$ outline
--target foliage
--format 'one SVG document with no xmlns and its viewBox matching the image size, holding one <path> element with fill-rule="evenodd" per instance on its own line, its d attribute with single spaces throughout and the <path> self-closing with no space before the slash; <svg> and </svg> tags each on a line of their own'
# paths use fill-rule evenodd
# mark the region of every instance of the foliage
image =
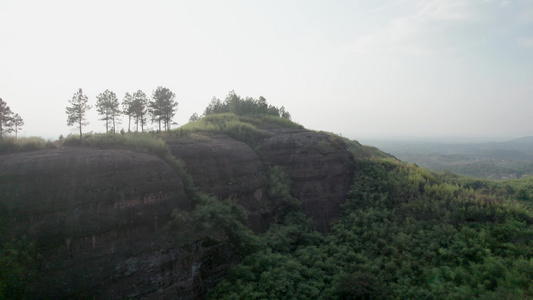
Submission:
<svg viewBox="0 0 533 300">
<path fill-rule="evenodd" d="M 316 299 L 321 298 L 364 299 L 390 298 L 411 299 L 532 298 L 533 293 L 533 214 L 524 206 L 505 197 L 514 191 L 515 182 L 500 186 L 491 182 L 479 182 L 447 174 L 434 174 L 416 166 L 400 162 L 390 157 L 372 157 L 355 159 L 356 172 L 352 188 L 343 207 L 344 214 L 327 236 L 305 239 L 291 238 L 302 230 L 292 230 L 294 223 L 277 223 L 263 236 L 268 248 L 245 257 L 241 264 L 232 269 L 228 277 L 211 292 L 210 298 L 283 298 Z M 358 151 L 368 151 L 355 143 L 352 147 Z M 281 177 L 272 169 L 272 176 Z M 272 193 L 279 189 L 273 188 Z"/>
<path fill-rule="evenodd" d="M 105 90 L 105 91 L 97 96 L 97 101 L 96 105 L 98 113 L 103 116 L 101 120 L 105 121 L 106 127 L 106 133 L 110 132 L 109 131 L 109 121 L 112 121 L 113 128 L 112 129 L 114 135 L 116 132 L 116 123 L 115 125 L 116 118 L 121 112 L 119 109 L 119 102 L 117 97 L 115 93 L 109 90 Z"/>
<path fill-rule="evenodd" d="M 34 244 L 28 240 L 24 236 L 18 239 L 5 242 L 0 248 L 0 299 L 28 299 L 32 291 L 30 287 L 32 282 L 36 280 L 37 269 L 41 259 Z"/>
<path fill-rule="evenodd" d="M 194 122 L 190 122 L 176 130 L 175 133 L 181 136 L 187 136 L 194 132 L 224 133 L 236 139 L 247 143 L 251 145 L 256 145 L 259 140 L 268 136 L 268 133 L 262 130 L 257 128 L 252 124 L 247 122 L 243 122 L 237 115 L 229 113 L 224 114 L 210 115 L 200 119 L 200 120 Z"/>
<path fill-rule="evenodd" d="M 128 92 L 127 91 L 121 103 L 122 107 L 122 113 L 127 116 L 128 116 L 128 132 L 132 131 L 131 130 L 131 118 L 135 115 L 135 111 L 133 103 L 133 96 Z"/>
<path fill-rule="evenodd" d="M 16 138 L 18 139 L 8 137 L 1 140 L 0 143 L 0 153 L 11 153 L 33 151 L 37 150 L 50 149 L 55 149 L 59 146 L 59 141 L 54 142 L 50 141 L 46 141 L 42 138 L 38 137 L 30 137 Z"/>
<path fill-rule="evenodd" d="M 132 100 L 132 109 L 134 117 L 136 127 L 136 131 L 138 131 L 139 123 L 141 124 L 141 132 L 144 132 L 144 127 L 146 123 L 146 117 L 148 113 L 148 106 L 149 102 L 147 96 L 142 90 L 138 90 L 137 92 L 133 93 Z"/>
<path fill-rule="evenodd" d="M 194 201 L 198 198 L 198 191 L 194 188 L 191 177 L 187 173 L 185 163 L 181 160 L 173 156 L 168 146 L 163 139 L 156 135 L 149 133 L 125 133 L 120 135 L 106 134 L 87 134 L 84 139 L 80 141 L 71 135 L 67 136 L 64 141 L 63 145 L 66 146 L 101 148 L 99 149 L 110 148 L 114 148 L 127 149 L 156 155 L 168 163 L 180 177 L 183 181 L 187 195 Z"/>
<path fill-rule="evenodd" d="M 190 122 L 198 121 L 200 118 L 196 112 L 194 113 L 190 116 L 189 121 Z"/>
<path fill-rule="evenodd" d="M 86 119 L 86 112 L 92 107 L 88 103 L 88 97 L 84 95 L 82 90 L 80 87 L 78 91 L 73 96 L 69 101 L 70 106 L 66 106 L 67 120 L 67 125 L 70 126 L 77 125 L 79 129 L 80 136 L 80 140 L 82 140 L 82 127 L 88 124 L 88 122 Z"/>
<path fill-rule="evenodd" d="M 159 126 L 159 132 L 161 132 L 161 122 L 163 121 L 164 126 L 166 131 L 170 131 L 171 122 L 176 112 L 178 104 L 174 99 L 176 95 L 167 88 L 159 86 L 153 93 L 152 97 L 153 101 L 150 101 L 149 105 L 153 120 L 158 122 Z"/>
<path fill-rule="evenodd" d="M 18 136 L 18 132 L 24 124 L 22 117 L 18 113 L 13 113 L 7 103 L 0 98 L 0 141 L 5 138 L 6 134 L 13 132 L 15 132 L 15 140 Z"/>
<path fill-rule="evenodd" d="M 228 113 L 232 113 L 238 115 L 256 114 L 269 115 L 280 117 L 290 120 L 292 115 L 283 107 L 279 108 L 268 104 L 265 98 L 261 96 L 257 100 L 247 96 L 244 100 L 233 91 L 230 91 L 223 102 L 219 99 L 213 98 L 204 111 L 204 116 L 215 114 Z"/>
</svg>

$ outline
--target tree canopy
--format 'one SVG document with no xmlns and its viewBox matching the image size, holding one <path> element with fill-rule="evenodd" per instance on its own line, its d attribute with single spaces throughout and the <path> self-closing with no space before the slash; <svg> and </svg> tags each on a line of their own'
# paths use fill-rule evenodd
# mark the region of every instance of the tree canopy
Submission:
<svg viewBox="0 0 533 300">
<path fill-rule="evenodd" d="M 18 113 L 14 113 L 7 104 L 1 97 L 0 100 L 0 141 L 5 137 L 5 135 L 10 133 L 15 132 L 15 140 L 18 136 L 18 132 L 24 124 L 22 117 Z"/>
<path fill-rule="evenodd" d="M 165 131 L 169 131 L 171 124 L 173 118 L 177 110 L 178 102 L 173 99 L 175 99 L 175 95 L 172 91 L 165 87 L 160 86 L 153 92 L 152 99 L 149 105 L 153 120 L 158 122 L 159 126 L 159 131 L 161 131 L 161 121 L 164 125 Z"/>
<path fill-rule="evenodd" d="M 208 115 L 222 113 L 233 113 L 237 115 L 256 114 L 264 114 L 282 117 L 291 120 L 291 115 L 283 106 L 279 108 L 273 105 L 269 105 L 264 97 L 260 95 L 259 99 L 254 99 L 248 96 L 244 99 L 237 95 L 234 91 L 230 91 L 223 102 L 215 96 L 204 110 L 204 115 Z"/>
<path fill-rule="evenodd" d="M 88 124 L 86 117 L 87 111 L 92 108 L 88 103 L 88 96 L 84 95 L 82 90 L 83 89 L 79 88 L 78 92 L 75 93 L 72 98 L 68 101 L 70 105 L 66 107 L 67 119 L 67 125 L 72 126 L 77 125 L 78 129 L 79 127 L 80 140 L 82 140 L 82 127 Z"/>
<path fill-rule="evenodd" d="M 112 129 L 114 135 L 116 132 L 116 118 L 121 112 L 119 108 L 119 102 L 117 97 L 115 93 L 109 90 L 107 90 L 97 96 L 97 101 L 96 105 L 98 113 L 103 116 L 100 120 L 105 121 L 106 127 L 106 133 L 110 132 L 109 131 L 109 121 L 111 121 L 113 126 Z"/>
</svg>

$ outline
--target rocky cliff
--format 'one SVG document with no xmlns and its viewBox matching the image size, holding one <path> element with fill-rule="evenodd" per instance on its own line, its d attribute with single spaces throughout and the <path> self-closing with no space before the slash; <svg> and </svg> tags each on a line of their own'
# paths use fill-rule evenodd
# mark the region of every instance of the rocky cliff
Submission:
<svg viewBox="0 0 533 300">
<path fill-rule="evenodd" d="M 225 275 L 229 266 L 238 260 L 238 256 L 222 243 L 211 243 L 200 240 L 184 244 L 170 243 L 159 233 L 171 218 L 172 211 L 190 211 L 193 205 L 184 189 L 183 179 L 163 160 L 153 155 L 126 150 L 70 148 L 16 154 L 0 155 L 0 215 L 9 228 L 9 233 L 1 241 L 24 234 L 36 241 L 43 259 L 36 296 L 44 298 L 78 297 L 90 295 L 99 298 L 139 297 L 144 298 L 192 298 L 201 295 Z M 266 135 L 254 148 L 225 134 L 197 133 L 184 138 L 170 137 L 166 139 L 173 155 L 183 160 L 198 189 L 221 199 L 228 198 L 242 205 L 249 213 L 248 225 L 256 231 L 265 231 L 271 221 L 272 203 L 267 197 L 268 181 L 264 173 L 267 165 L 279 165 L 291 178 L 293 196 L 302 201 L 304 211 L 311 217 L 320 231 L 328 231 L 330 222 L 339 216 L 340 208 L 353 176 L 353 157 L 341 140 L 331 135 L 299 129 L 265 129 Z"/>
<path fill-rule="evenodd" d="M 123 150 L 65 149 L 40 151 L 18 154 L 0 155 L 0 174 L 1 216 L 9 227 L 8 236 L 2 236 L 3 240 L 24 234 L 36 242 L 43 259 L 39 282 L 36 288 L 36 297 L 51 298 L 82 295 L 88 292 L 103 298 L 116 298 L 154 293 L 165 281 L 163 274 L 172 272 L 173 268 L 161 269 L 165 265 L 173 266 L 181 260 L 194 260 L 195 252 L 176 254 L 161 253 L 155 238 L 158 232 L 169 221 L 171 210 L 191 210 L 191 203 L 184 191 L 182 181 L 166 162 L 152 155 Z"/>
</svg>

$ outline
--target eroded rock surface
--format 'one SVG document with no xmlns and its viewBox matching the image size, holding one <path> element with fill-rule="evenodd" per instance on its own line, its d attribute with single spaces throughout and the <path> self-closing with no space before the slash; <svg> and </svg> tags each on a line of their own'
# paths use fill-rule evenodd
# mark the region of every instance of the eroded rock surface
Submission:
<svg viewBox="0 0 533 300">
<path fill-rule="evenodd" d="M 195 298 L 202 295 L 225 275 L 230 265 L 239 261 L 230 245 L 199 240 L 187 244 L 171 243 L 159 234 L 170 219 L 173 210 L 190 210 L 192 205 L 185 192 L 182 180 L 166 162 L 152 155 L 125 150 L 75 148 L 0 155 L 0 216 L 10 230 L 0 238 L 0 242 L 24 234 L 36 241 L 45 262 L 39 273 L 41 277 L 36 290 L 40 298 L 85 297 L 103 299 L 134 297 L 153 299 Z M 267 164 L 280 166 L 291 178 L 293 195 L 302 201 L 304 211 L 313 219 L 319 230 L 327 232 L 330 222 L 338 218 L 353 176 L 353 157 L 342 141 L 328 134 L 298 129 L 267 129 L 270 136 L 260 141 L 257 149 L 226 135 L 218 134 L 194 134 L 186 138 L 169 137 L 167 141 L 174 156 L 184 160 L 198 190 L 222 199 L 231 198 L 249 211 L 249 226 L 257 232 L 265 231 L 272 222 L 272 203 L 267 196 L 268 181 L 265 172 Z"/>
<path fill-rule="evenodd" d="M 194 134 L 188 137 L 180 138 L 167 138 L 166 141 L 170 148 L 173 155 L 185 161 L 188 173 L 192 176 L 195 184 L 201 191 L 221 199 L 230 198 L 242 205 L 249 213 L 249 225 L 253 230 L 261 232 L 268 228 L 268 221 L 264 212 L 270 210 L 268 200 L 265 196 L 267 182 L 263 170 L 263 165 L 257 153 L 247 144 L 222 134 L 205 134 Z"/>
<path fill-rule="evenodd" d="M 40 274 L 36 297 L 48 298 L 65 297 L 70 295 L 81 296 L 88 292 L 102 298 L 116 298 L 154 293 L 168 283 L 168 279 L 191 276 L 191 267 L 194 261 L 189 254 L 174 252 L 162 253 L 156 239 L 158 232 L 169 220 L 173 209 L 190 210 L 191 204 L 184 191 L 182 181 L 165 161 L 151 155 L 124 150 L 62 149 L 0 155 L 0 203 L 1 217 L 9 227 L 9 231 L 2 239 L 26 234 L 37 243 L 44 262 Z M 189 260 L 186 268 L 178 267 L 182 260 Z"/>
<path fill-rule="evenodd" d="M 259 146 L 259 150 L 264 159 L 274 164 L 282 167 L 292 180 L 292 194 L 302 202 L 304 212 L 312 218 L 319 231 L 325 232 L 329 230 L 330 223 L 338 219 L 341 213 L 341 206 L 351 185 L 354 172 L 353 167 L 353 155 L 339 138 L 323 132 L 314 132 L 299 129 L 278 131 L 274 136 L 263 140 Z"/>
</svg>

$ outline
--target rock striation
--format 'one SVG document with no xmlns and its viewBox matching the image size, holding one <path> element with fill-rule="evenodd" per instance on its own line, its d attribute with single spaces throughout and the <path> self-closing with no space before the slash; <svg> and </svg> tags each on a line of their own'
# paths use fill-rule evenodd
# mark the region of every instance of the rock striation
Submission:
<svg viewBox="0 0 533 300">
<path fill-rule="evenodd" d="M 330 134 L 299 129 L 278 131 L 274 136 L 262 140 L 259 146 L 259 151 L 266 161 L 279 166 L 288 174 L 292 181 L 292 194 L 301 201 L 305 213 L 312 218 L 319 231 L 327 232 L 331 223 L 339 218 L 341 213 L 341 206 L 351 185 L 354 173 L 353 155 L 346 147 L 343 141 L 337 137 Z"/>
<path fill-rule="evenodd" d="M 25 234 L 37 243 L 44 262 L 35 298 L 79 297 L 88 291 L 103 298 L 116 298 L 143 295 L 158 290 L 163 282 L 160 266 L 167 264 L 175 265 L 181 259 L 188 259 L 188 254 L 181 255 L 160 253 L 156 238 L 158 232 L 169 221 L 171 210 L 191 210 L 191 203 L 184 191 L 182 181 L 166 162 L 152 155 L 123 150 L 64 149 L 0 155 L 0 213 L 10 230 L 1 240 Z"/>
<path fill-rule="evenodd" d="M 165 161 L 153 155 L 126 150 L 104 149 L 67 148 L 63 149 L 0 155 L 0 218 L 10 230 L 0 236 L 0 242 L 26 234 L 37 243 L 44 262 L 41 268 L 35 298 L 87 298 L 109 299 L 134 297 L 149 299 L 198 298 L 225 276 L 230 265 L 238 262 L 239 258 L 228 244 L 199 240 L 182 244 L 170 241 L 160 234 L 171 219 L 173 211 L 190 211 L 194 205 L 185 191 L 183 181 Z M 327 232 L 331 222 L 338 218 L 353 177 L 353 156 L 339 138 L 329 134 L 301 129 L 265 128 L 266 135 L 254 148 L 225 134 L 194 133 L 187 137 L 168 137 L 166 141 L 173 155 L 183 160 L 198 190 L 221 199 L 229 198 L 245 207 L 249 213 L 249 227 L 258 233 L 267 230 L 272 221 L 273 202 L 267 198 L 268 180 L 265 174 L 268 165 L 279 165 L 292 180 L 292 195 L 302 201 L 304 211 L 311 217 L 320 231 Z"/>
<path fill-rule="evenodd" d="M 263 171 L 263 164 L 258 154 L 247 144 L 222 134 L 201 133 L 182 138 L 167 137 L 166 141 L 170 148 L 173 155 L 183 160 L 187 166 L 187 172 L 191 175 L 196 186 L 203 192 L 221 199 L 231 198 L 249 211 L 249 225 L 255 232 L 261 232 L 267 230 L 269 221 L 265 212 L 270 210 L 268 200 L 265 196 L 266 192 L 267 181 Z"/>
</svg>

